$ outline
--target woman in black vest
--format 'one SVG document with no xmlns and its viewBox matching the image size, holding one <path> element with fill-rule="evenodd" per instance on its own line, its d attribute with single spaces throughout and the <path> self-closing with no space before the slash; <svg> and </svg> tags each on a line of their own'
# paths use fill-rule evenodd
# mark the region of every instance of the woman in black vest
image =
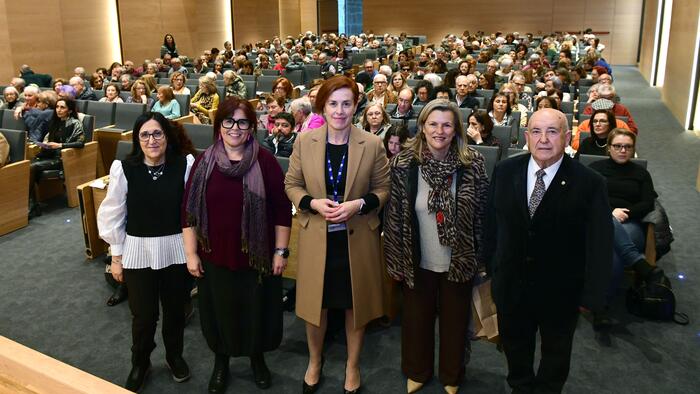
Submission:
<svg viewBox="0 0 700 394">
<path fill-rule="evenodd" d="M 189 296 L 190 282 L 186 264 L 180 219 L 180 210 L 185 182 L 195 158 L 191 155 L 184 156 L 182 142 L 177 136 L 171 123 L 160 113 L 147 112 L 138 118 L 134 127 L 132 152 L 124 161 L 113 161 L 110 171 L 109 190 L 98 212 L 98 224 L 100 235 L 111 247 L 112 257 L 111 272 L 117 282 L 125 282 L 129 293 L 129 305 L 132 315 L 132 368 L 125 385 L 128 390 L 137 391 L 143 384 L 150 366 L 150 355 L 155 346 L 154 337 L 158 319 L 160 301 L 163 311 L 163 336 L 166 353 L 166 362 L 175 381 L 182 382 L 190 377 L 189 367 L 182 357 L 185 320 L 183 309 Z"/>
</svg>

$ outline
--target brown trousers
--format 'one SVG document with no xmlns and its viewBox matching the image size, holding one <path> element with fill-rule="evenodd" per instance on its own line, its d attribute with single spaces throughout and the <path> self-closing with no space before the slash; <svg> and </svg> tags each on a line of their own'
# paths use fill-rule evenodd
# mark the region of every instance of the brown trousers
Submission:
<svg viewBox="0 0 700 394">
<path fill-rule="evenodd" d="M 402 334 L 402 371 L 410 379 L 424 384 L 433 377 L 435 344 L 435 317 L 439 318 L 439 379 L 443 385 L 458 386 L 464 377 L 464 367 L 468 325 L 471 312 L 472 283 L 455 283 L 447 280 L 447 273 L 439 273 L 417 268 L 413 290 L 403 285 Z"/>
</svg>

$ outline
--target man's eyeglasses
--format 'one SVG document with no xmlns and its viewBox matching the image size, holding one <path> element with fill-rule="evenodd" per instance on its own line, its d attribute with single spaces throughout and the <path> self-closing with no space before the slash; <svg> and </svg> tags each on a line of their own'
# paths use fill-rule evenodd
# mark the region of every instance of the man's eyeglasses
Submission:
<svg viewBox="0 0 700 394">
<path fill-rule="evenodd" d="M 226 118 L 222 120 L 221 126 L 226 129 L 233 129 L 234 125 L 237 125 L 238 130 L 246 130 L 250 129 L 251 125 L 251 122 L 247 119 L 240 119 Z"/>
<path fill-rule="evenodd" d="M 612 144 L 611 147 L 617 152 L 619 152 L 623 150 L 623 149 L 628 152 L 634 149 L 634 145 L 626 144 Z"/>
<path fill-rule="evenodd" d="M 139 132 L 138 136 L 140 141 L 146 142 L 150 140 L 152 136 L 154 140 L 158 141 L 162 140 L 165 136 L 164 132 L 161 130 L 156 130 L 150 133 L 145 131 Z"/>
</svg>

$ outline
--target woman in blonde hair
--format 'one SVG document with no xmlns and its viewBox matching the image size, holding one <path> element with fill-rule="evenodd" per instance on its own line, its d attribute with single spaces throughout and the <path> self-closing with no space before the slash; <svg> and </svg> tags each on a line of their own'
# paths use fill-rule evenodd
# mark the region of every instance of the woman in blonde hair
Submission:
<svg viewBox="0 0 700 394">
<path fill-rule="evenodd" d="M 391 195 L 385 208 L 384 223 L 384 251 L 389 275 L 403 286 L 402 342 L 402 371 L 408 377 L 407 388 L 408 394 L 417 391 L 432 378 L 435 347 L 435 319 L 439 318 L 439 379 L 448 393 L 456 393 L 464 375 L 464 360 L 471 299 L 472 279 L 477 272 L 480 264 L 477 260 L 482 230 L 482 213 L 485 205 L 488 183 L 483 155 L 468 146 L 467 137 L 460 120 L 458 106 L 446 100 L 433 100 L 425 106 L 418 119 L 418 135 L 407 143 L 407 148 L 391 159 Z"/>
<path fill-rule="evenodd" d="M 213 80 L 205 76 L 199 78 L 199 89 L 195 94 L 190 103 L 190 111 L 196 116 L 198 121 L 203 124 L 211 124 L 210 111 L 217 108 L 219 104 L 219 98 L 216 86 Z"/>
<path fill-rule="evenodd" d="M 147 110 L 150 110 L 154 103 L 154 100 L 151 96 L 151 91 L 143 80 L 139 79 L 132 84 L 131 91 L 131 96 L 127 97 L 126 103 L 132 103 L 147 104 Z"/>
</svg>

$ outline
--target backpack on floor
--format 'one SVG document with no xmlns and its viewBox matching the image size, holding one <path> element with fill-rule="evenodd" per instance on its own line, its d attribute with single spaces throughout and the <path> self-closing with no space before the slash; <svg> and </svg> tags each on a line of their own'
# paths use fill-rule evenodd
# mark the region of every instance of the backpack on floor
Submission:
<svg viewBox="0 0 700 394">
<path fill-rule="evenodd" d="M 630 313 L 636 316 L 652 320 L 663 321 L 672 321 L 683 326 L 689 324 L 689 319 L 687 315 L 676 311 L 676 302 L 675 297 L 671 289 L 670 281 L 664 276 L 660 281 L 648 283 L 645 282 L 638 286 L 634 286 L 628 289 L 627 293 L 626 302 L 627 308 Z"/>
</svg>

